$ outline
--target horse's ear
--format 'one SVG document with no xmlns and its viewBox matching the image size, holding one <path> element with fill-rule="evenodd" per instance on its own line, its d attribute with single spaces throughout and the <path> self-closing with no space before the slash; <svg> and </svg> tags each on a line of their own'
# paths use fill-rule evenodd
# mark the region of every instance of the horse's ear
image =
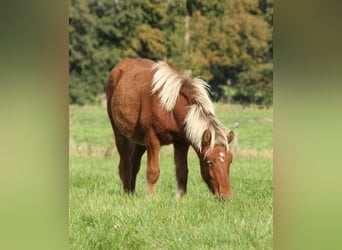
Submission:
<svg viewBox="0 0 342 250">
<path fill-rule="evenodd" d="M 211 133 L 209 129 L 205 130 L 202 136 L 202 147 L 210 145 L 211 139 Z"/>
<path fill-rule="evenodd" d="M 230 143 L 234 138 L 234 133 L 235 132 L 231 131 L 227 134 L 228 143 Z"/>
</svg>

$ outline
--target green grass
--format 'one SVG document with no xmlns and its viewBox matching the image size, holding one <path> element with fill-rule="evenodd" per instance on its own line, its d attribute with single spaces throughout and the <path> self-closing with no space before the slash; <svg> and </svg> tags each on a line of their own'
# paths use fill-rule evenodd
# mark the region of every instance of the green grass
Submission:
<svg viewBox="0 0 342 250">
<path fill-rule="evenodd" d="M 89 156 L 76 153 L 70 156 L 69 218 L 70 226 L 69 232 L 71 249 L 271 249 L 273 244 L 272 187 L 272 158 L 266 157 L 239 156 L 234 158 L 231 168 L 231 184 L 235 198 L 230 202 L 219 202 L 208 190 L 200 175 L 198 160 L 193 151 L 189 155 L 189 169 L 188 192 L 182 199 L 175 199 L 176 187 L 172 150 L 172 146 L 162 148 L 160 160 L 161 173 L 157 186 L 156 194 L 152 197 L 147 197 L 145 180 L 146 156 L 143 157 L 142 164 L 137 180 L 136 195 L 128 196 L 123 194 L 117 167 L 119 158 L 115 150 L 108 158 L 101 155 Z M 241 149 L 248 148 L 259 150 L 272 150 L 272 110 L 263 110 L 218 104 L 215 109 L 220 120 L 229 128 L 236 119 L 240 124 L 239 132 Z M 95 107 L 78 107 L 71 107 L 73 114 L 73 135 L 76 146 L 83 145 L 88 148 L 105 149 L 113 145 L 113 135 L 104 109 Z"/>
</svg>

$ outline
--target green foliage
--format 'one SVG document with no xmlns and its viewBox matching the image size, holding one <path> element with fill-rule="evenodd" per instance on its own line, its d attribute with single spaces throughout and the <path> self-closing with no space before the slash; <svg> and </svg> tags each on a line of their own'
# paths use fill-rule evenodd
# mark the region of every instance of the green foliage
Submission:
<svg viewBox="0 0 342 250">
<path fill-rule="evenodd" d="M 156 60 L 166 59 L 183 70 L 191 70 L 193 76 L 199 75 L 211 84 L 214 100 L 224 100 L 227 91 L 221 91 L 225 88 L 228 78 L 231 82 L 233 102 L 256 103 L 268 105 L 272 103 L 272 68 L 273 47 L 272 43 L 273 9 L 273 0 L 249 0 L 237 1 L 221 0 L 217 1 L 177 0 L 172 1 L 152 0 L 115 1 L 111 0 L 71 0 L 70 5 L 69 27 L 70 39 L 69 51 L 70 61 L 70 103 L 82 104 L 95 102 L 99 94 L 103 93 L 108 74 L 114 65 L 126 57 L 144 57 Z"/>
<path fill-rule="evenodd" d="M 236 100 L 238 97 L 242 98 L 240 102 L 247 102 L 243 98 L 247 96 L 249 97 L 252 102 L 259 104 L 263 104 L 269 106 L 272 102 L 272 95 L 273 91 L 272 80 L 273 64 L 264 64 L 262 65 L 257 65 L 256 67 L 252 67 L 249 71 L 242 72 L 238 75 L 240 84 L 238 91 L 235 95 Z"/>
</svg>

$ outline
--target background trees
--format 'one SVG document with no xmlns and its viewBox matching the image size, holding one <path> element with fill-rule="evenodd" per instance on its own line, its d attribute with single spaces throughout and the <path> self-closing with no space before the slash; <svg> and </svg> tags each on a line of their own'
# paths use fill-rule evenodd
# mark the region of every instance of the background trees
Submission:
<svg viewBox="0 0 342 250">
<path fill-rule="evenodd" d="M 230 100 L 234 102 L 256 103 L 268 105 L 272 103 L 273 61 L 272 29 L 273 25 L 273 0 L 243 0 L 239 1 L 223 0 L 133 0 L 129 1 L 113 0 L 70 0 L 69 24 L 70 96 L 70 103 L 84 104 L 97 102 L 100 94 L 104 92 L 106 80 L 109 72 L 116 63 L 127 57 L 145 57 L 157 60 L 166 59 L 183 70 L 190 70 L 193 76 L 201 75 L 212 87 L 212 96 L 215 101 L 223 101 Z"/>
</svg>

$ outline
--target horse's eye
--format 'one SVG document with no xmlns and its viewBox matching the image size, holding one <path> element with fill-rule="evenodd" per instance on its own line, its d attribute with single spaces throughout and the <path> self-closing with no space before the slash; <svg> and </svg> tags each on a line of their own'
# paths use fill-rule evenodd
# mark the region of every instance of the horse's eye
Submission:
<svg viewBox="0 0 342 250">
<path fill-rule="evenodd" d="M 212 161 L 208 160 L 206 162 L 208 167 L 213 167 L 213 165 Z"/>
</svg>

